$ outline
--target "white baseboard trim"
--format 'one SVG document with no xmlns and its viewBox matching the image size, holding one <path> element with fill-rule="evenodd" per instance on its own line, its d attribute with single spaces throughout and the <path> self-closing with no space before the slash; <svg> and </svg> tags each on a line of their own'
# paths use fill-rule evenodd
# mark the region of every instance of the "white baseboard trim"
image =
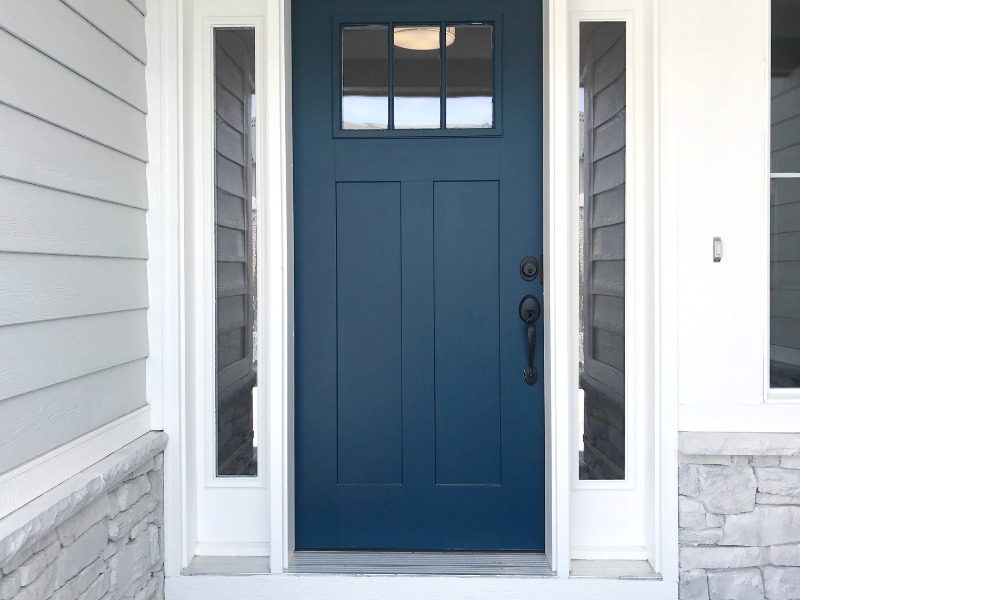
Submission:
<svg viewBox="0 0 1000 600">
<path fill-rule="evenodd" d="M 195 556 L 238 557 L 260 557 L 269 556 L 270 544 L 266 542 L 262 543 L 222 543 L 200 542 L 196 544 L 195 551 Z"/>
<path fill-rule="evenodd" d="M 0 476 L 0 519 L 6 516 L 70 478 L 150 431 L 150 407 L 147 405 L 97 429 L 65 444 Z"/>
</svg>

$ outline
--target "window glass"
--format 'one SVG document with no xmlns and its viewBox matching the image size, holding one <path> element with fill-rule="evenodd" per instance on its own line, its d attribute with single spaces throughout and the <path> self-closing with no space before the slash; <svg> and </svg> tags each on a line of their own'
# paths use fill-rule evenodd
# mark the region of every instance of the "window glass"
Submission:
<svg viewBox="0 0 1000 600">
<path fill-rule="evenodd" d="M 344 27 L 342 37 L 342 127 L 346 130 L 383 130 L 389 127 L 388 100 L 389 89 L 388 70 L 389 51 L 388 44 L 388 27 L 383 25 Z"/>
<path fill-rule="evenodd" d="M 620 22 L 581 23 L 579 88 L 580 108 L 580 174 L 578 194 L 581 242 L 580 253 L 580 395 L 579 480 L 620 480 L 626 477 L 625 308 L 625 174 L 626 71 L 625 24 Z"/>
<path fill-rule="evenodd" d="M 771 116 L 770 271 L 770 314 L 769 367 L 771 388 L 800 388 L 800 135 L 799 83 L 800 77 L 799 44 L 799 0 L 772 0 L 771 29 Z"/>
<path fill-rule="evenodd" d="M 799 0 L 772 0 L 771 47 L 771 171 L 775 173 L 799 173 L 799 141 L 799 97 L 800 62 L 799 57 Z"/>
<path fill-rule="evenodd" d="M 340 130 L 357 132 L 387 130 L 493 129 L 496 125 L 495 62 L 495 26 L 488 23 L 421 24 L 416 22 L 343 26 L 341 33 L 341 117 Z M 387 37 L 392 29 L 391 45 Z"/>
<path fill-rule="evenodd" d="M 471 25 L 458 25 L 449 29 L 454 31 L 454 43 L 446 47 L 446 82 L 447 98 L 446 111 L 448 128 L 492 128 L 494 119 L 493 92 L 493 27 L 489 25 Z"/>
<path fill-rule="evenodd" d="M 216 471 L 218 476 L 256 476 L 258 451 L 257 356 L 256 242 L 257 234 L 255 139 L 256 101 L 254 77 L 255 68 L 254 29 L 218 29 L 214 37 L 215 81 L 215 276 L 216 302 L 215 306 L 216 342 L 215 368 L 216 380 Z"/>
<path fill-rule="evenodd" d="M 440 26 L 408 25 L 394 27 L 393 70 L 394 129 L 437 129 L 441 127 L 441 71 Z M 448 40 L 453 42 L 453 35 Z"/>
</svg>

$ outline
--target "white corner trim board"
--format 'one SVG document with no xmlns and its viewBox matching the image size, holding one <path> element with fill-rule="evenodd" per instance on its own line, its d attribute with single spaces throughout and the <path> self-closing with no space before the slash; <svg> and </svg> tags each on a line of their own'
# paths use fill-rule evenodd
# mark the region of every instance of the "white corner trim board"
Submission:
<svg viewBox="0 0 1000 600">
<path fill-rule="evenodd" d="M 0 476 L 0 535 L 5 529 L 5 517 L 92 465 L 112 454 L 149 431 L 149 405 L 143 407 L 51 451 Z"/>
</svg>

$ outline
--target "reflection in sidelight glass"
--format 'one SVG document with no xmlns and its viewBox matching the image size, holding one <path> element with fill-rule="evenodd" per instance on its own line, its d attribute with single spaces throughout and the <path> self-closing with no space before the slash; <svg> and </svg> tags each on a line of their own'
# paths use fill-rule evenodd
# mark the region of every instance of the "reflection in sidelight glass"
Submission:
<svg viewBox="0 0 1000 600">
<path fill-rule="evenodd" d="M 342 34 L 342 127 L 346 130 L 383 130 L 389 127 L 388 101 L 389 87 L 389 70 L 388 27 L 384 25 L 344 26 Z"/>
<path fill-rule="evenodd" d="M 448 128 L 489 128 L 493 126 L 494 113 L 493 98 L 493 26 L 484 24 L 455 25 L 449 29 L 454 31 L 454 43 L 446 47 L 446 111 Z"/>
<path fill-rule="evenodd" d="M 255 139 L 256 111 L 254 29 L 216 29 L 214 41 L 215 151 L 215 303 L 216 445 L 217 476 L 256 476 L 258 447 L 257 362 L 256 240 L 257 234 Z"/>
<path fill-rule="evenodd" d="M 800 227 L 799 223 L 800 201 L 800 118 L 799 97 L 800 63 L 799 0 L 771 0 L 771 91 L 770 108 L 771 116 L 770 139 L 771 172 L 770 215 L 770 305 L 769 376 L 771 388 L 800 388 Z"/>
<path fill-rule="evenodd" d="M 622 480 L 626 477 L 625 310 L 625 162 L 626 81 L 625 24 L 620 22 L 589 22 L 580 24 L 580 69 L 579 92 L 580 104 L 579 211 L 581 243 L 580 252 L 580 383 L 582 402 L 580 409 L 579 480 Z"/>
<path fill-rule="evenodd" d="M 404 39 L 415 31 L 420 33 L 433 32 L 428 38 L 437 36 L 440 41 L 441 26 L 406 26 L 394 28 L 394 43 L 392 63 L 394 129 L 437 129 L 441 127 L 441 55 L 440 42 L 436 44 L 405 44 L 411 48 L 400 46 L 400 36 Z"/>
</svg>

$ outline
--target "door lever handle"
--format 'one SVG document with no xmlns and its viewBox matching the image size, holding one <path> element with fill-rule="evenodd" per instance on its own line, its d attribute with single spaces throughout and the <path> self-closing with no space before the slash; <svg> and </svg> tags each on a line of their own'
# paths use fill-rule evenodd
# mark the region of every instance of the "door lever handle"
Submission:
<svg viewBox="0 0 1000 600">
<path fill-rule="evenodd" d="M 540 302 L 533 295 L 525 295 L 522 299 L 519 306 L 519 313 L 520 317 L 528 326 L 527 331 L 528 353 L 528 363 L 523 374 L 525 382 L 529 385 L 534 385 L 537 381 L 538 375 L 536 367 L 534 365 L 535 355 L 536 335 L 535 322 L 539 319 L 541 312 Z"/>
</svg>

